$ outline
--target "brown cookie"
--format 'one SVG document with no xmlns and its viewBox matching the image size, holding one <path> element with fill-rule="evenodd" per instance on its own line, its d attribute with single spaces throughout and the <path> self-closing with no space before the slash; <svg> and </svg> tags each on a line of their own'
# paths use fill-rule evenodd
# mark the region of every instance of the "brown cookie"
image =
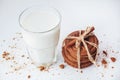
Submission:
<svg viewBox="0 0 120 80">
<path fill-rule="evenodd" d="M 77 59 L 69 58 L 69 56 L 63 52 L 62 51 L 62 55 L 64 56 L 64 61 L 69 65 L 73 67 L 78 68 L 78 66 Z M 91 60 L 90 62 L 88 58 L 86 59 L 79 59 L 81 60 L 80 63 L 80 68 L 84 68 L 89 66 L 92 65 Z M 94 61 L 96 57 L 96 51 L 95 54 L 93 57 Z"/>
<path fill-rule="evenodd" d="M 65 44 L 62 48 L 62 54 L 65 62 L 71 66 L 77 68 L 78 68 L 77 52 L 77 48 L 75 46 L 75 39 L 67 39 L 67 37 L 64 41 L 64 45 Z M 80 47 L 80 68 L 84 68 L 89 66 L 93 64 L 92 63 L 88 58 L 88 55 L 86 50 L 84 46 L 83 47 L 83 43 L 81 43 L 79 47 Z M 87 43 L 86 43 L 90 53 L 94 60 L 95 60 L 97 52 L 97 48 L 96 48 L 93 46 Z M 97 45 L 98 45 L 98 40 L 96 36 L 92 33 L 92 35 L 88 35 L 88 37 L 85 37 L 84 40 L 87 41 L 91 42 Z M 67 36 L 73 36 L 78 37 L 79 35 L 79 31 L 74 31 L 76 32 L 73 32 Z M 82 30 L 81 32 L 83 35 L 84 31 L 84 30 Z"/>
</svg>

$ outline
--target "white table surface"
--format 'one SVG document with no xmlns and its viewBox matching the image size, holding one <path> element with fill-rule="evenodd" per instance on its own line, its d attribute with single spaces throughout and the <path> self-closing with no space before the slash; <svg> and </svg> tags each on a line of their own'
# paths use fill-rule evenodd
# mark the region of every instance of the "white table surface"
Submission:
<svg viewBox="0 0 120 80">
<path fill-rule="evenodd" d="M 0 80 L 94 80 L 92 79 L 99 80 L 119 80 L 120 78 L 120 35 L 119 37 L 120 31 L 120 0 L 98 0 L 100 1 L 94 0 L 0 0 Z M 22 35 L 16 34 L 16 32 L 20 32 L 20 27 L 18 23 L 18 19 L 19 15 L 24 9 L 34 5 L 47 5 L 52 6 L 58 9 L 60 12 L 62 16 L 61 29 L 60 39 L 58 47 L 58 59 L 57 63 L 50 67 L 49 71 L 44 71 L 42 72 L 33 65 L 32 65 L 30 60 L 26 58 L 27 54 L 24 48 L 25 48 L 24 42 L 23 42 L 21 38 L 18 38 Z M 108 68 L 104 68 L 101 64 L 101 66 L 96 68 L 94 65 L 84 69 L 82 69 L 83 73 L 80 73 L 78 69 L 73 68 L 66 64 L 63 59 L 61 53 L 61 45 L 64 38 L 72 31 L 74 31 L 80 29 L 85 29 L 87 25 L 88 26 L 92 26 L 90 25 L 94 25 L 96 30 L 94 31 L 98 38 L 98 39 L 103 42 L 101 44 L 100 42 L 99 53 L 102 53 L 103 50 L 107 50 L 109 54 L 108 53 L 109 56 L 104 58 L 109 62 Z M 1 55 L 3 51 L 7 51 L 11 53 L 11 55 L 14 55 L 16 60 L 18 64 L 14 64 L 12 60 L 8 61 L 4 60 Z M 110 60 L 111 55 L 112 56 L 116 57 L 117 61 L 113 64 Z M 59 68 L 59 64 L 62 64 L 60 63 L 65 63 L 65 67 L 63 70 Z M 12 49 L 7 46 L 11 45 L 15 45 L 16 44 L 17 49 Z M 14 72 L 14 67 L 24 66 L 19 70 L 15 71 Z M 101 60 L 103 56 L 101 55 L 98 60 L 98 64 L 100 64 Z M 28 75 L 32 75 L 30 79 L 27 78 Z M 25 54 L 25 58 L 22 58 L 21 55 Z M 18 40 L 12 40 L 15 36 Z M 113 69 L 111 69 L 111 65 L 112 66 L 116 67 Z M 9 66 L 11 65 L 15 66 L 12 68 Z M 28 65 L 24 65 L 25 62 Z M 114 53 L 111 51 L 114 50 Z M 113 75 L 112 77 L 110 76 Z"/>
</svg>

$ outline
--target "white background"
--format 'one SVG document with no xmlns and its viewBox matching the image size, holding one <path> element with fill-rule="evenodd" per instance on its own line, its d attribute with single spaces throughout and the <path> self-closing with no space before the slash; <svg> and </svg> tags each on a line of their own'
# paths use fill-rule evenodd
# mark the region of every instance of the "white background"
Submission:
<svg viewBox="0 0 120 80">
<path fill-rule="evenodd" d="M 18 18 L 20 14 L 25 8 L 35 5 L 42 5 L 51 6 L 57 8 L 61 14 L 62 18 L 61 26 L 61 30 L 59 48 L 61 47 L 61 44 L 64 38 L 72 31 L 80 29 L 85 29 L 87 25 L 88 26 L 94 25 L 96 30 L 95 31 L 96 34 L 101 41 L 102 39 L 100 36 L 104 34 L 108 36 L 106 36 L 107 41 L 108 41 L 118 44 L 116 45 L 120 45 L 120 35 L 119 37 L 120 31 L 120 0 L 0 0 L 0 39 L 6 39 L 9 37 L 14 33 L 20 31 L 20 27 L 18 23 Z M 63 71 L 66 71 L 71 73 L 69 74 L 53 77 L 48 77 L 45 75 L 43 76 L 43 74 L 45 74 L 47 73 L 38 73 L 34 71 L 32 74 L 34 75 L 33 79 L 31 77 L 31 80 L 66 80 L 66 79 L 73 80 L 82 80 L 85 78 L 81 78 L 83 79 L 80 79 L 79 74 L 75 73 L 74 70 L 70 70 L 74 68 L 70 68 Z M 20 76 L 19 76 L 14 79 L 14 75 L 8 79 L 7 80 L 14 80 L 18 79 L 22 80 L 26 80 L 26 78 L 22 77 L 26 75 Z M 120 79 L 119 75 L 118 77 L 112 79 L 108 77 L 104 78 L 103 80 L 118 80 Z M 97 74 L 93 74 L 95 77 L 96 78 L 92 78 L 86 79 L 84 80 L 90 80 L 94 79 L 97 80 L 101 80 L 100 78 L 98 79 L 95 75 Z M 120 72 L 116 71 L 115 74 L 120 75 Z M 2 80 L 6 80 L 6 79 L 3 78 L 0 76 Z M 87 75 L 87 74 L 85 74 L 81 76 L 85 76 L 84 77 Z M 40 79 L 42 74 L 43 79 Z M 89 73 L 90 75 L 90 71 L 87 71 L 85 72 L 89 72 Z M 92 75 L 92 74 L 94 70 L 93 70 L 91 74 Z M 60 71 L 61 74 L 61 70 L 57 70 Z M 119 49 L 119 47 L 116 48 Z M 71 74 L 73 73 L 74 73 L 76 74 Z M 113 45 L 115 44 L 110 44 Z M 55 72 L 54 70 L 53 73 Z M 18 78 L 21 77 L 23 78 Z M 1 71 L 1 67 L 0 69 Z M 89 70 L 88 68 L 87 70 Z M 49 76 L 51 76 L 50 74 Z M 36 74 L 38 75 L 35 75 Z"/>
</svg>

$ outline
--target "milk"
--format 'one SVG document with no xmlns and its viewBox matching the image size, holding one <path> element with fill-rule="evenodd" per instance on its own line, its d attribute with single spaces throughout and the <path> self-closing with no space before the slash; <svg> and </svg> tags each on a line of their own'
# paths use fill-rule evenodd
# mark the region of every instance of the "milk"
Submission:
<svg viewBox="0 0 120 80">
<path fill-rule="evenodd" d="M 46 8 L 34 7 L 36 8 L 31 8 L 27 10 L 21 15 L 20 24 L 22 26 L 23 30 L 22 32 L 24 41 L 26 42 L 29 54 L 32 60 L 37 66 L 44 65 L 48 66 L 54 62 L 55 60 L 55 51 L 58 43 L 60 30 L 60 23 L 59 25 L 60 21 L 60 16 L 58 12 L 52 8 Z"/>
</svg>

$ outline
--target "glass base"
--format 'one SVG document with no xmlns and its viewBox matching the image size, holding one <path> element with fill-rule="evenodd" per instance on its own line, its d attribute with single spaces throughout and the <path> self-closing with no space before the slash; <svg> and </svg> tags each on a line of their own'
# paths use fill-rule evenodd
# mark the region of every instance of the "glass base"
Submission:
<svg viewBox="0 0 120 80">
<path fill-rule="evenodd" d="M 44 66 L 47 67 L 51 66 L 51 65 L 56 63 L 57 61 L 57 57 L 58 53 L 57 50 L 58 52 L 57 47 L 53 46 L 55 47 L 51 47 L 46 49 L 35 49 L 28 47 L 27 50 L 29 56 L 31 60 L 36 67 Z"/>
</svg>

